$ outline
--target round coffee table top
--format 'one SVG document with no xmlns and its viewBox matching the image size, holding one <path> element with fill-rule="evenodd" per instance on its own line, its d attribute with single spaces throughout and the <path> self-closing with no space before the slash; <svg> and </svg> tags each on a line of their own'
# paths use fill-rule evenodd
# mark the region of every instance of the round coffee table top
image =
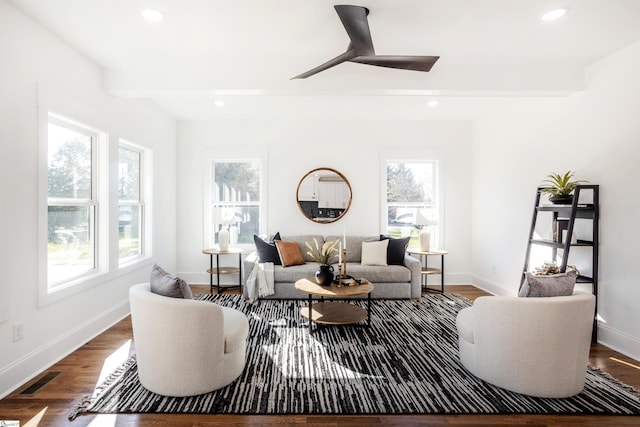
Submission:
<svg viewBox="0 0 640 427">
<path fill-rule="evenodd" d="M 318 285 L 314 280 L 307 279 L 301 279 L 295 282 L 295 288 L 308 294 L 326 297 L 347 297 L 367 294 L 373 291 L 374 287 L 373 285 L 365 279 L 361 279 L 362 281 L 360 285 L 339 287 L 335 285 L 325 286 Z"/>
</svg>

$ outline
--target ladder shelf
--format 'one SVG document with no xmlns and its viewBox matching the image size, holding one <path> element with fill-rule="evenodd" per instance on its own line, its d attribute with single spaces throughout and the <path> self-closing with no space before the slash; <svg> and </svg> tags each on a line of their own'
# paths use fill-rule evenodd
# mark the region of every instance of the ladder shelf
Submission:
<svg viewBox="0 0 640 427">
<path fill-rule="evenodd" d="M 582 247 L 591 249 L 590 265 L 592 272 L 591 277 L 579 274 L 576 283 L 592 284 L 592 292 L 596 298 L 596 315 L 598 304 L 598 253 L 599 231 L 599 185 L 578 185 L 574 191 L 572 203 L 559 205 L 549 204 L 541 204 L 544 187 L 537 188 L 530 230 L 527 245 L 524 265 L 519 288 L 523 286 L 526 274 L 530 269 L 531 250 L 533 246 L 542 246 L 551 248 L 551 256 L 554 261 L 561 257 L 558 267 L 561 273 L 566 272 L 572 248 Z M 550 238 L 541 238 L 535 234 L 540 214 L 551 214 L 551 223 L 556 233 Z M 577 219 L 591 221 L 589 228 L 591 233 L 590 239 L 573 239 L 574 232 Z M 592 335 L 592 340 L 597 341 L 597 323 L 594 315 L 594 325 Z M 587 198 L 590 193 L 591 197 L 586 204 L 580 197 Z"/>
</svg>

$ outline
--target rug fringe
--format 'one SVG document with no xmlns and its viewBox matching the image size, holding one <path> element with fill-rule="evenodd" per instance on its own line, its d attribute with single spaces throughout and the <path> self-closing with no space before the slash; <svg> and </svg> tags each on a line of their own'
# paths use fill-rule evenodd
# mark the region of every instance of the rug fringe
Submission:
<svg viewBox="0 0 640 427">
<path fill-rule="evenodd" d="M 588 367 L 590 370 L 604 377 L 624 390 L 632 394 L 636 397 L 640 398 L 640 390 L 632 386 L 625 383 L 608 373 L 599 368 L 589 364 Z"/>
<path fill-rule="evenodd" d="M 68 421 L 73 421 L 79 414 L 87 411 L 89 407 L 93 404 L 97 397 L 106 391 L 123 375 L 136 361 L 135 355 L 133 355 L 106 377 L 104 381 L 95 388 L 93 393 L 82 396 L 79 400 L 73 407 L 68 417 Z"/>
</svg>

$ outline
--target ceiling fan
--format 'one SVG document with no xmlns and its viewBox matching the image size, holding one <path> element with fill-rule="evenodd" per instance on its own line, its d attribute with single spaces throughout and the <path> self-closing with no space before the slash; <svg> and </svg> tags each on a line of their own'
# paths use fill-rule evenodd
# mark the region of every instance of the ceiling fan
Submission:
<svg viewBox="0 0 640 427">
<path fill-rule="evenodd" d="M 346 61 L 384 67 L 428 72 L 439 58 L 439 56 L 380 55 L 375 54 L 367 18 L 369 11 L 366 7 L 350 5 L 335 5 L 334 7 L 350 39 L 346 52 L 341 54 L 319 66 L 292 78 L 293 79 L 304 79 Z"/>
</svg>

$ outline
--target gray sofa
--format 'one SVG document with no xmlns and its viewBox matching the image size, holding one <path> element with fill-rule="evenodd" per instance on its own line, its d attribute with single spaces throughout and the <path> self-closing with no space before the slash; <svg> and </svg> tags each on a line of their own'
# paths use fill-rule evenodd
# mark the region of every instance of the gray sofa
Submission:
<svg viewBox="0 0 640 427">
<path fill-rule="evenodd" d="M 396 265 L 378 266 L 361 264 L 362 241 L 380 241 L 380 236 L 361 237 L 357 236 L 347 236 L 347 274 L 357 278 L 365 278 L 374 284 L 373 298 L 384 299 L 408 299 L 421 297 L 421 264 L 419 260 L 404 253 L 404 265 Z M 265 298 L 282 299 L 302 299 L 308 296 L 294 288 L 295 282 L 302 278 L 313 278 L 319 266 L 307 253 L 308 249 L 304 242 L 308 242 L 313 245 L 313 238 L 317 239 L 320 246 L 326 241 L 344 240 L 342 236 L 300 235 L 282 236 L 282 240 L 298 243 L 301 252 L 305 260 L 306 264 L 284 267 L 276 264 L 274 268 L 274 286 L 275 294 Z M 257 251 L 248 255 L 243 262 L 244 276 L 245 283 L 256 262 L 260 261 Z M 335 275 L 337 273 L 337 264 L 334 264 Z"/>
</svg>

